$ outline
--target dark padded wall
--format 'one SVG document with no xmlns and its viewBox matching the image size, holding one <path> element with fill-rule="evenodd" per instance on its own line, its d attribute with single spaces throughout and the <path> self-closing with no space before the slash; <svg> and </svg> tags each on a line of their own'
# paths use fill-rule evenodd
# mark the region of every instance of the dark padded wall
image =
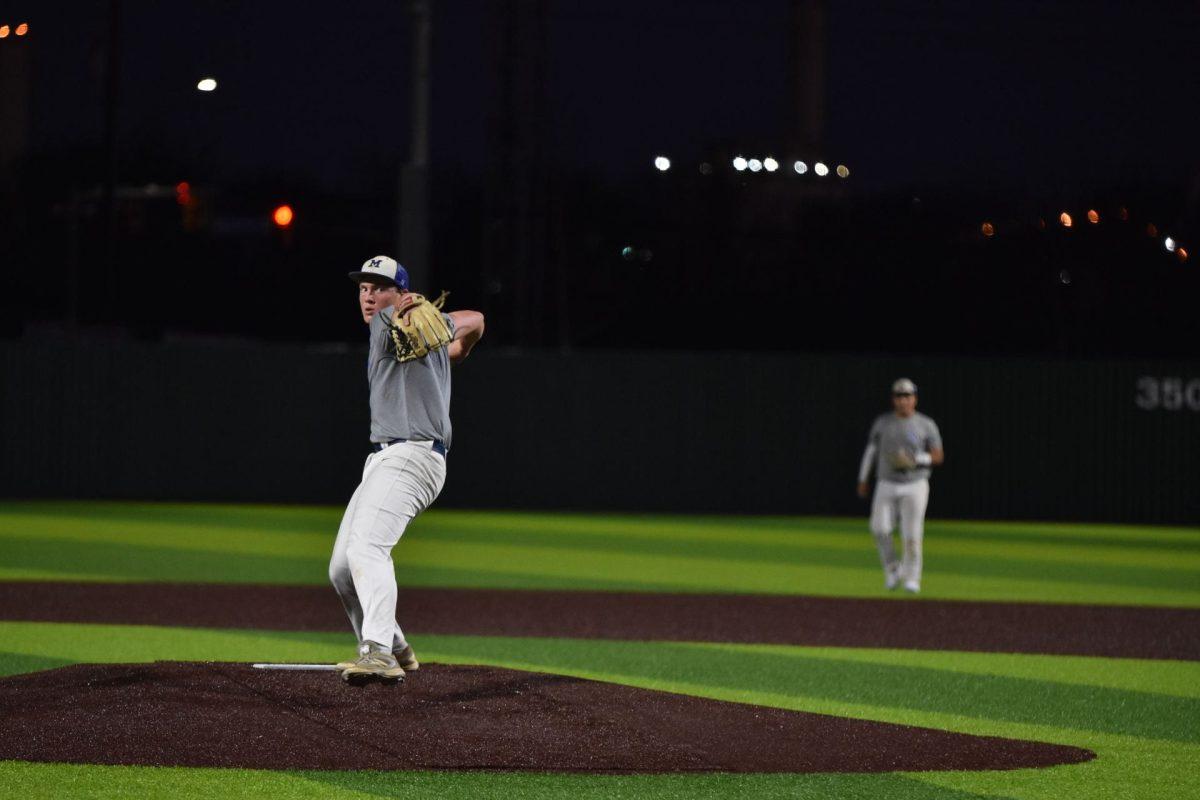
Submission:
<svg viewBox="0 0 1200 800">
<path fill-rule="evenodd" d="M 440 506 L 772 513 L 866 513 L 852 488 L 870 419 L 888 408 L 887 386 L 901 374 L 921 385 L 921 409 L 936 419 L 946 440 L 947 464 L 935 473 L 930 516 L 1197 523 L 1200 517 L 1200 365 L 1183 363 L 1011 360 L 736 354 L 496 353 L 483 347 L 454 374 L 455 445 Z M 342 503 L 353 489 L 366 451 L 365 352 L 362 348 L 200 343 L 149 345 L 125 343 L 2 345 L 0 495 L 8 497 L 89 497 Z"/>
</svg>

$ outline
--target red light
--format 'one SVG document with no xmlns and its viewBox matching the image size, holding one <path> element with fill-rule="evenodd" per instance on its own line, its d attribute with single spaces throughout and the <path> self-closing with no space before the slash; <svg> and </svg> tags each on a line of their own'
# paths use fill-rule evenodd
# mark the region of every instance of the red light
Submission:
<svg viewBox="0 0 1200 800">
<path fill-rule="evenodd" d="M 276 225 L 282 228 L 289 227 L 294 218 L 294 211 L 290 206 L 285 204 L 276 208 L 273 213 L 273 220 Z"/>
<path fill-rule="evenodd" d="M 176 193 L 176 200 L 179 205 L 187 205 L 191 202 L 190 189 L 190 184 L 186 181 L 182 181 L 176 185 L 175 189 Z"/>
</svg>

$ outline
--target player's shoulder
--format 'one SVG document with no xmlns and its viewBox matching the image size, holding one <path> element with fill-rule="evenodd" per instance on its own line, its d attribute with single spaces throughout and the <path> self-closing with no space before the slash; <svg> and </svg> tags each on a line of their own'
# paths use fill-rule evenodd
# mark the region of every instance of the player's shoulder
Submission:
<svg viewBox="0 0 1200 800">
<path fill-rule="evenodd" d="M 374 331 L 390 327 L 394 310 L 393 306 L 380 309 L 377 313 L 373 315 L 369 322 L 370 329 Z"/>
<path fill-rule="evenodd" d="M 915 412 L 915 416 L 918 421 L 923 424 L 937 428 L 936 422 L 929 416 L 920 412 Z"/>
<path fill-rule="evenodd" d="M 885 412 L 876 416 L 871 427 L 879 428 L 887 424 L 890 418 L 895 416 L 890 412 Z"/>
</svg>

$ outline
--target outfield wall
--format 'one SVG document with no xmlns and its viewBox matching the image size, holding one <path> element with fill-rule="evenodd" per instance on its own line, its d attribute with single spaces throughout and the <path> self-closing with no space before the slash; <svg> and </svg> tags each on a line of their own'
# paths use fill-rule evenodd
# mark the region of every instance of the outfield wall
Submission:
<svg viewBox="0 0 1200 800">
<path fill-rule="evenodd" d="M 1200 363 L 671 353 L 503 353 L 484 346 L 454 375 L 455 442 L 441 506 L 771 513 L 865 514 L 867 505 L 854 496 L 855 474 L 871 418 L 888 407 L 888 384 L 899 375 L 911 376 L 921 387 L 921 409 L 939 421 L 946 442 L 947 464 L 935 473 L 930 512 L 933 517 L 1056 519 L 1200 523 Z M 81 497 L 342 503 L 354 489 L 366 451 L 365 349 L 352 347 L 214 343 L 7 343 L 0 344 L 0 497 Z"/>
</svg>

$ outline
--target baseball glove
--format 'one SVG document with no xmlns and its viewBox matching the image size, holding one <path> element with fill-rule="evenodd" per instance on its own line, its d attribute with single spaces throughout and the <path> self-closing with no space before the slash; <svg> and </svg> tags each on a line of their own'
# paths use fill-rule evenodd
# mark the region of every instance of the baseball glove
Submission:
<svg viewBox="0 0 1200 800">
<path fill-rule="evenodd" d="M 444 291 L 436 300 L 431 302 L 422 295 L 414 293 L 405 296 L 411 302 L 405 307 L 394 311 L 390 322 L 386 321 L 390 340 L 388 349 L 398 362 L 405 362 L 422 358 L 430 352 L 446 346 L 452 341 L 453 337 L 447 323 L 440 310 L 449 293 Z"/>
</svg>

